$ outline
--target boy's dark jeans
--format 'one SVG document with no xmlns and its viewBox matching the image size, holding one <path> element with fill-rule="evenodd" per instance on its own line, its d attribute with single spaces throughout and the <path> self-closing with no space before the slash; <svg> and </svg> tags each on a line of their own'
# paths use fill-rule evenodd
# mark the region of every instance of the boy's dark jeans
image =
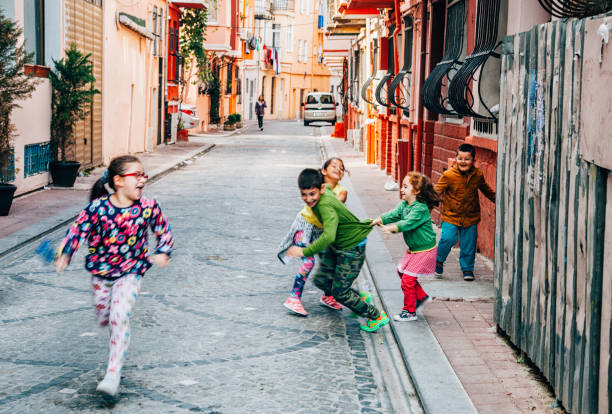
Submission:
<svg viewBox="0 0 612 414">
<path fill-rule="evenodd" d="M 263 127 L 263 120 L 264 116 L 262 115 L 257 115 L 258 123 L 258 127 L 261 128 Z"/>
<path fill-rule="evenodd" d="M 378 318 L 380 314 L 378 309 L 374 306 L 363 301 L 357 292 L 351 288 L 354 281 L 358 276 L 365 259 L 365 244 L 346 250 L 340 250 L 330 246 L 321 254 L 319 266 L 313 278 L 313 282 L 319 289 L 323 290 L 326 296 L 332 295 L 338 302 L 347 307 L 357 314 L 370 319 L 374 319 Z"/>
</svg>

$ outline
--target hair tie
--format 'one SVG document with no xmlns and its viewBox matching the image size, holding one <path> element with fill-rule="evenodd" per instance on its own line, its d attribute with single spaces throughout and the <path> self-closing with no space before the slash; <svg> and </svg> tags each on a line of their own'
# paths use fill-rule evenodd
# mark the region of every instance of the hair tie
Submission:
<svg viewBox="0 0 612 414">
<path fill-rule="evenodd" d="M 101 180 L 102 184 L 107 184 L 109 180 L 109 172 L 107 168 L 103 173 L 100 180 Z"/>
</svg>

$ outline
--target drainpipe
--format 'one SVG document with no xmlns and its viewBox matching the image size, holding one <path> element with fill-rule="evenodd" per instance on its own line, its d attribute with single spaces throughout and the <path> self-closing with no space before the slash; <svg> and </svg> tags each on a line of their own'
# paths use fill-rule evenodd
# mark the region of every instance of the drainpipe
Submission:
<svg viewBox="0 0 612 414">
<path fill-rule="evenodd" d="M 400 0 L 394 0 L 395 16 L 395 29 L 393 33 L 394 43 L 394 77 L 400 71 L 399 64 L 399 50 L 398 37 L 402 27 L 401 23 L 400 6 Z M 400 124 L 401 112 L 398 107 L 396 110 L 396 119 L 398 131 L 398 139 L 400 135 Z M 399 93 L 399 87 L 396 93 L 396 102 L 399 101 L 400 96 Z M 389 85 L 392 80 L 392 78 L 389 82 Z"/>
<path fill-rule="evenodd" d="M 423 129 L 424 125 L 424 107 L 422 97 L 422 93 L 418 93 L 417 119 L 417 135 L 415 153 L 415 170 L 420 172 L 422 171 L 421 164 L 421 160 L 422 146 L 424 133 Z M 428 0 L 422 0 L 421 15 L 421 57 L 420 62 L 419 85 L 421 90 L 425 79 L 426 49 L 426 39 L 427 29 L 426 18 L 427 14 Z"/>
</svg>

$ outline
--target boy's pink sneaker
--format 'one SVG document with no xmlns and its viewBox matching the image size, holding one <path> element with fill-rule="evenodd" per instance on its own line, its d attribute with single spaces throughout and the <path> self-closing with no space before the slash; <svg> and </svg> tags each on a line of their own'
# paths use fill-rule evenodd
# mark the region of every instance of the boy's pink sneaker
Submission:
<svg viewBox="0 0 612 414">
<path fill-rule="evenodd" d="M 323 294 L 320 300 L 320 303 L 324 306 L 328 307 L 335 310 L 342 310 L 342 306 L 337 302 L 333 296 L 326 296 Z"/>
<path fill-rule="evenodd" d="M 304 308 L 301 302 L 301 298 L 289 296 L 286 300 L 283 305 L 288 309 L 295 313 L 300 315 L 302 316 L 306 316 L 309 314 L 308 313 Z"/>
</svg>

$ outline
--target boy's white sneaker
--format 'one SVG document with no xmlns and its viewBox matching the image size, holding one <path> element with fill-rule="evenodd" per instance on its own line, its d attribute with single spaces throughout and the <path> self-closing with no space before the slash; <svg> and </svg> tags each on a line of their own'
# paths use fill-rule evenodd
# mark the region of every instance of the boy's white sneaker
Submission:
<svg viewBox="0 0 612 414">
<path fill-rule="evenodd" d="M 97 385 L 97 391 L 104 393 L 110 396 L 116 396 L 118 392 L 121 378 L 121 374 L 112 373 L 107 373 L 102 381 Z"/>
</svg>

